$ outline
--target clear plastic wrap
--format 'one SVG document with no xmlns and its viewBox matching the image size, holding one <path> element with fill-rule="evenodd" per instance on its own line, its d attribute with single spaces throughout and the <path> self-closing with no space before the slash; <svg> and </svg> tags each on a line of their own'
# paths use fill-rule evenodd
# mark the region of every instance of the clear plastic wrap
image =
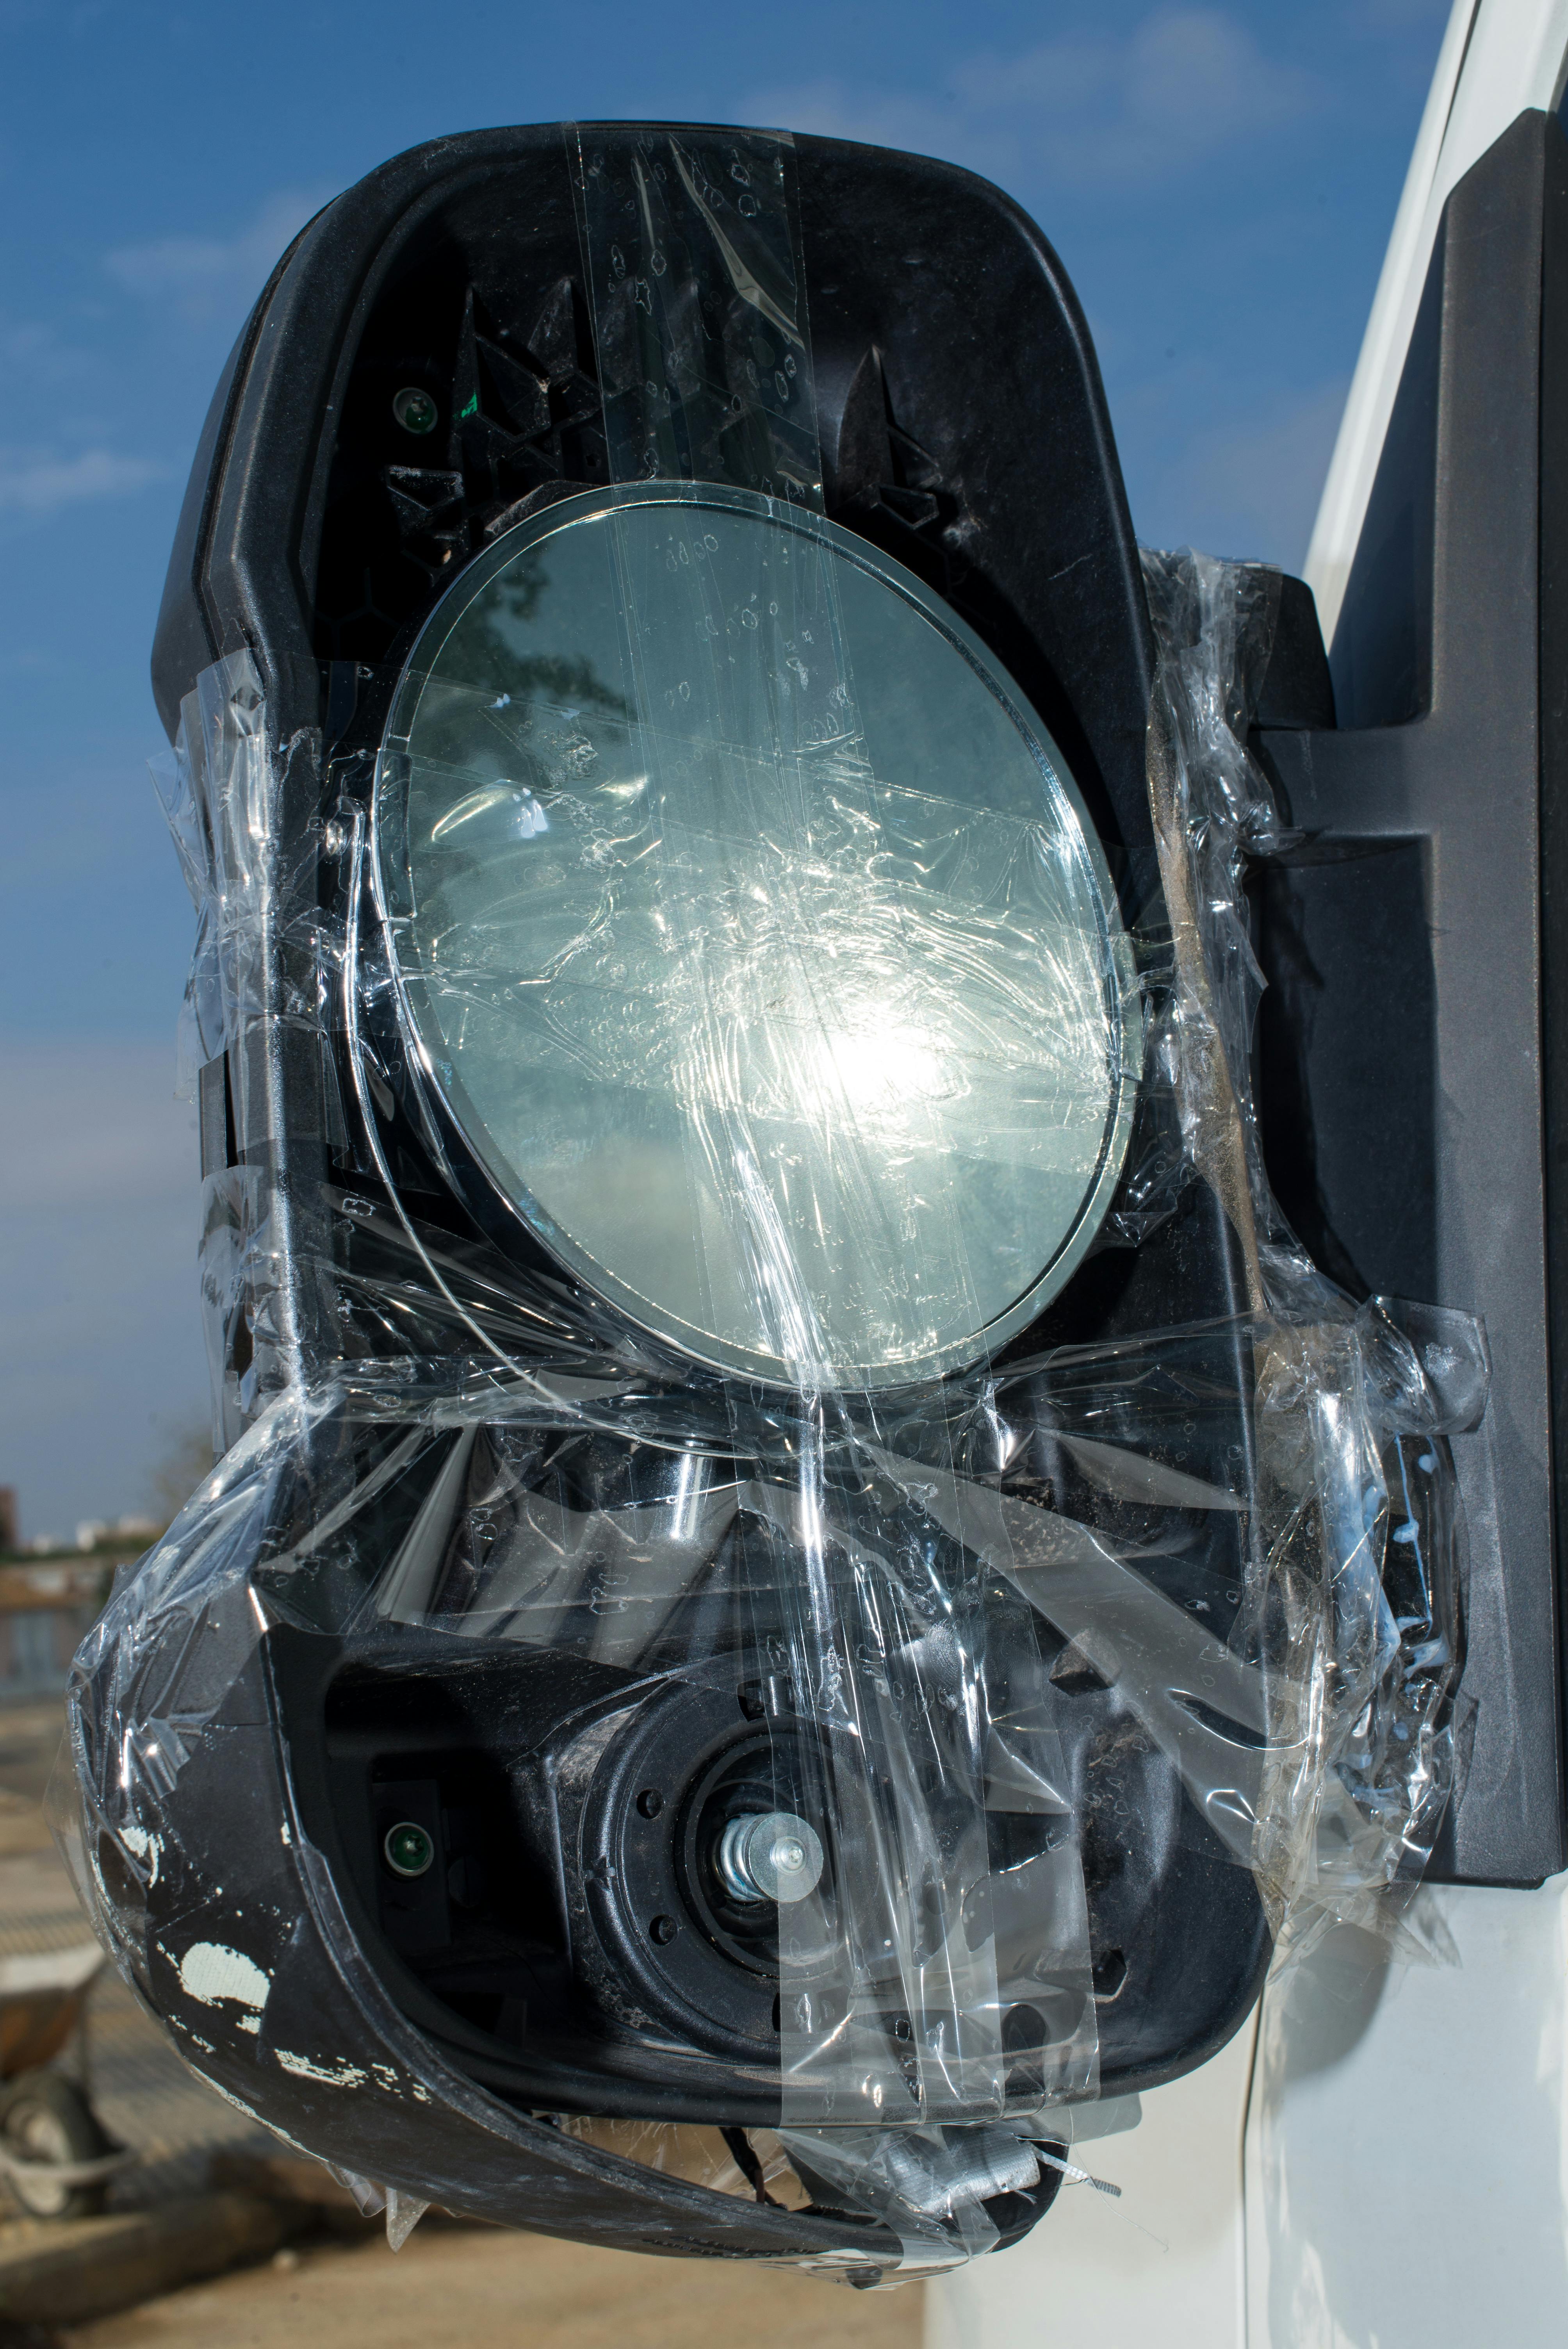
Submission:
<svg viewBox="0 0 1568 2349">
<path fill-rule="evenodd" d="M 222 1459 L 83 1646 L 72 1694 L 76 1866 L 103 1940 L 214 2085 L 263 2116 L 281 2071 L 302 2143 L 385 2191 L 393 2233 L 432 2200 L 542 2227 L 634 2175 L 653 2199 L 647 2248 L 705 2250 L 725 2198 L 755 2206 L 748 2251 L 868 2279 L 923 2272 L 1006 2240 L 1008 2214 L 1060 2179 L 1078 2111 L 1152 2075 L 1159 1888 L 1263 1911 L 1276 1947 L 1339 1919 L 1389 1920 L 1428 1856 L 1451 1784 L 1464 1546 L 1447 1434 L 1484 1405 L 1485 1346 L 1461 1317 L 1344 1299 L 1298 1250 L 1270 1200 L 1250 1104 L 1251 960 L 1241 873 L 1282 835 L 1246 740 L 1249 680 L 1267 653 L 1272 575 L 1186 555 L 1147 559 L 1156 643 L 1149 788 L 1168 922 L 1130 926 L 1061 756 L 965 630 L 822 518 L 787 141 L 651 133 L 625 187 L 584 151 L 578 186 L 619 489 L 518 518 L 410 657 L 373 757 L 276 738 L 250 656 L 218 663 L 188 700 L 166 803 L 200 918 L 187 1019 L 193 1062 L 224 1065 L 243 1160 L 206 1174 L 201 1278 Z M 289 1659 L 330 1647 L 346 1673 L 322 1701 L 342 1751 L 379 1734 L 388 1674 L 414 1672 L 429 1705 L 508 1728 L 507 1862 L 551 1915 L 547 1954 L 506 1933 L 477 1794 L 420 1813 L 410 1772 L 386 1798 L 444 1865 L 366 1894 L 420 1987 L 422 2028 L 382 1981 L 334 1862 Z M 1241 1310 L 1128 1328 L 1093 1346 L 1039 1343 L 1040 1314 L 1096 1251 L 1140 1244 L 1199 1196 L 1217 1198 L 1240 1266 Z M 561 2037 L 593 2027 L 614 2052 L 601 2090 L 537 2091 L 453 2048 L 539 2036 L 566 1979 Z M 226 1890 L 203 1837 L 243 1750 L 256 1771 Z M 327 1951 L 332 1991 L 298 1987 Z"/>
</svg>

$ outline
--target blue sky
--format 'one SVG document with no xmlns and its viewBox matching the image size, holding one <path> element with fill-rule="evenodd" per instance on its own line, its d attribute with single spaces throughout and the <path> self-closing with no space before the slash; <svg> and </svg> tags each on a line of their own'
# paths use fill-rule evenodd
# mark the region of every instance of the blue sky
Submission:
<svg viewBox="0 0 1568 2349">
<path fill-rule="evenodd" d="M 435 135 L 499 121 L 646 117 L 774 123 L 913 148 L 959 160 L 1006 186 L 1057 244 L 1090 316 L 1140 534 L 1299 564 L 1445 19 L 1446 0 L 1355 0 L 1167 7 L 1115 0 L 1027 5 L 793 0 L 783 9 L 580 0 L 571 8 L 381 0 L 379 5 L 161 7 L 124 0 L 0 0 L 0 165 L 9 226 L 0 285 L 0 1483 L 16 1484 L 28 1534 L 139 1506 L 156 1458 L 205 1408 L 193 1268 L 197 1180 L 192 1112 L 172 1098 L 172 1037 L 191 917 L 144 769 L 160 742 L 146 659 L 173 523 L 196 433 L 226 350 L 279 249 L 312 210 L 390 153 Z"/>
</svg>

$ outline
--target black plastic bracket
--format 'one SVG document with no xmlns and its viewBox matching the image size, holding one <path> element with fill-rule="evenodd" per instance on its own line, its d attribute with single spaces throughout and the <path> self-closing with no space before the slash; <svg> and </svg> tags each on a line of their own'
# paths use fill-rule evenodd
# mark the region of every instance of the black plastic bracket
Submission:
<svg viewBox="0 0 1568 2349">
<path fill-rule="evenodd" d="M 1523 115 L 1461 181 L 1449 202 L 1332 651 L 1341 730 L 1263 731 L 1262 750 L 1305 845 L 1260 876 L 1261 958 L 1271 984 L 1259 1030 L 1260 1094 L 1266 1158 L 1280 1201 L 1324 1268 L 1355 1290 L 1420 1299 L 1480 1314 L 1489 1330 L 1494 1376 L 1485 1420 L 1453 1442 L 1470 1541 L 1464 1781 L 1431 1875 L 1466 1884 L 1534 1885 L 1568 1864 L 1563 1791 L 1562 1516 L 1552 1459 L 1568 1420 L 1568 950 L 1559 931 L 1568 885 L 1568 141 L 1553 119 Z"/>
</svg>

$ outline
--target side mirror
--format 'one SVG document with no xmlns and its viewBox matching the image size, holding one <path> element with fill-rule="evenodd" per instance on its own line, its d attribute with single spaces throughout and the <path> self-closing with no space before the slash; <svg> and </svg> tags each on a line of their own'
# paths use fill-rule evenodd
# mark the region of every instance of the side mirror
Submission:
<svg viewBox="0 0 1568 2349">
<path fill-rule="evenodd" d="M 1448 1789 L 1460 1646 L 1449 1409 L 1393 1318 L 1333 1292 L 1274 1216 L 1250 1121 L 1243 853 L 1282 839 L 1245 746 L 1336 740 L 1328 673 L 1305 590 L 1264 571 L 1138 554 L 1087 329 L 1055 254 L 998 191 L 948 166 L 833 141 L 642 125 L 475 133 L 397 158 L 325 211 L 280 263 L 218 391 L 186 502 L 155 647 L 155 686 L 189 785 L 175 823 L 203 905 L 191 1010 L 201 1046 L 204 1306 L 226 1458 L 83 1661 L 76 1748 L 104 1931 L 202 2071 L 275 2125 L 411 2195 L 598 2240 L 839 2262 L 857 2274 L 1013 2241 L 1045 2211 L 1064 2171 L 1063 2106 L 1126 2097 L 1201 2064 L 1240 2025 L 1295 1908 L 1377 1896 L 1423 1858 Z M 620 2158 L 642 2124 L 721 2133 L 740 2199 Z"/>
</svg>

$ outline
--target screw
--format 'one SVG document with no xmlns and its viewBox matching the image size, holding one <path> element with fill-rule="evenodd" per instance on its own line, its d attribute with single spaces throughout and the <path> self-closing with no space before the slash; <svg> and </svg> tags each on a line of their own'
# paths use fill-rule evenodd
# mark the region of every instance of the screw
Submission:
<svg viewBox="0 0 1568 2349">
<path fill-rule="evenodd" d="M 423 437 L 434 430 L 438 420 L 438 411 L 435 401 L 428 393 L 417 387 L 404 387 L 394 395 L 392 404 L 394 418 L 404 429 L 418 437 Z"/>
<path fill-rule="evenodd" d="M 426 1829 L 415 1822 L 403 1821 L 391 1827 L 384 1837 L 383 1851 L 387 1863 L 393 1873 L 403 1878 L 416 1878 L 423 1876 L 432 1865 L 435 1855 L 434 1841 Z"/>
</svg>

